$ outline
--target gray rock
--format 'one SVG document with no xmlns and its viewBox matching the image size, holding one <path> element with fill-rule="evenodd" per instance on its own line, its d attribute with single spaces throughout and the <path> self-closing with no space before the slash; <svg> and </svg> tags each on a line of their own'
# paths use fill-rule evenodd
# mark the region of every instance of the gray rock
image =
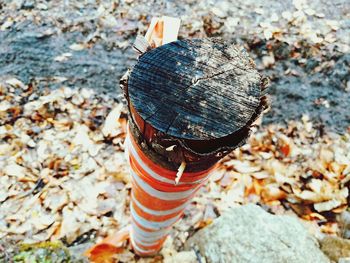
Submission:
<svg viewBox="0 0 350 263">
<path fill-rule="evenodd" d="M 68 249 L 72 258 L 72 262 L 79 263 L 88 263 L 89 261 L 84 255 L 83 257 L 84 252 L 94 245 L 92 242 L 88 242 L 86 243 L 85 243 L 74 246 L 69 247 Z"/>
<path fill-rule="evenodd" d="M 209 263 L 214 262 L 245 263 L 243 262 L 258 263 L 278 263 L 282 262 L 291 263 L 312 263 L 316 262 L 321 263 L 330 261 L 319 248 L 317 242 L 307 231 L 297 218 L 286 216 L 278 216 L 267 213 L 261 208 L 255 205 L 248 205 L 233 209 L 216 220 L 209 226 L 199 231 L 187 241 L 184 248 L 189 249 L 195 247 L 204 256 Z"/>
<path fill-rule="evenodd" d="M 340 232 L 341 236 L 345 239 L 350 239 L 350 210 L 348 211 L 343 211 L 337 218 L 340 224 Z M 349 80 L 349 85 L 350 85 L 350 82 Z"/>
<path fill-rule="evenodd" d="M 33 9 L 35 6 L 35 2 L 30 0 L 28 0 L 24 2 L 22 6 L 23 9 Z"/>
</svg>

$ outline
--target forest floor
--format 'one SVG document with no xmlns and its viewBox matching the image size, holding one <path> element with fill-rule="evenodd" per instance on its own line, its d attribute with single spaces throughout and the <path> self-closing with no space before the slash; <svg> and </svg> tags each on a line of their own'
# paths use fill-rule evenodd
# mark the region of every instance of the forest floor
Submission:
<svg viewBox="0 0 350 263">
<path fill-rule="evenodd" d="M 331 1 L 241 1 L 135 1 L 31 1 L 17 0 L 0 2 L 0 250 L 0 259 L 10 260 L 16 252 L 18 261 L 27 256 L 28 250 L 18 251 L 20 243 L 59 240 L 67 247 L 88 246 L 128 224 L 130 183 L 123 150 L 126 118 L 118 85 L 119 79 L 126 69 L 135 63 L 137 57 L 130 47 L 137 33 L 144 33 L 152 17 L 158 15 L 169 15 L 181 18 L 180 38 L 215 36 L 244 45 L 256 62 L 258 70 L 270 78 L 271 110 L 264 116 L 262 125 L 253 135 L 248 143 L 223 160 L 222 165 L 187 209 L 182 221 L 176 225 L 158 260 L 169 260 L 182 250 L 185 240 L 198 230 L 232 207 L 248 203 L 258 203 L 271 213 L 295 215 L 302 219 L 316 238 L 328 234 L 350 238 L 344 222 L 349 216 L 350 148 L 350 113 L 348 106 L 350 99 L 350 5 L 343 0 Z M 127 245 L 124 251 L 118 255 L 120 261 L 148 261 L 137 258 Z"/>
</svg>

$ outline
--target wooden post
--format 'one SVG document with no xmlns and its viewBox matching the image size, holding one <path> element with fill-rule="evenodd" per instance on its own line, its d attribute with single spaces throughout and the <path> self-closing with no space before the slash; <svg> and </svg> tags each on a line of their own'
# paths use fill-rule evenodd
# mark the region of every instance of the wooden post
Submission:
<svg viewBox="0 0 350 263">
<path fill-rule="evenodd" d="M 129 113 L 128 132 L 125 143 L 127 156 L 131 169 L 132 189 L 130 208 L 131 214 L 131 228 L 127 227 L 106 238 L 88 250 L 85 254 L 91 258 L 107 248 L 117 251 L 130 234 L 130 240 L 136 254 L 143 256 L 155 255 L 160 249 L 173 224 L 180 219 L 187 203 L 191 201 L 196 192 L 206 181 L 221 158 L 245 142 L 255 121 L 267 106 L 266 92 L 267 80 L 259 75 L 253 62 L 241 47 L 228 44 L 220 39 L 196 39 L 176 41 L 180 23 L 179 19 L 167 17 L 153 19 L 145 37 L 137 36 L 134 47 L 140 55 L 139 60 L 133 69 L 124 75 L 120 83 L 127 101 Z"/>
<path fill-rule="evenodd" d="M 226 44 L 222 39 L 194 39 L 174 42 L 159 47 L 143 54 L 131 72 L 128 80 L 126 90 L 129 107 L 131 113 L 130 124 L 132 132 L 140 144 L 153 160 L 175 171 L 184 160 L 187 164 L 187 171 L 201 170 L 212 165 L 233 149 L 243 144 L 249 135 L 250 127 L 266 105 L 266 100 L 261 91 L 265 88 L 265 81 L 256 70 L 253 62 L 244 50 L 238 46 Z"/>
<path fill-rule="evenodd" d="M 196 39 L 175 41 L 150 50 L 142 54 L 137 63 L 121 84 L 128 103 L 129 113 L 129 131 L 127 143 L 133 183 L 131 208 L 132 220 L 131 241 L 136 253 L 142 256 L 155 254 L 161 247 L 170 228 L 181 216 L 185 206 L 208 177 L 209 173 L 221 158 L 237 147 L 243 144 L 250 134 L 250 128 L 266 106 L 266 99 L 263 91 L 266 86 L 266 81 L 257 71 L 253 62 L 241 47 L 227 44 L 223 39 Z"/>
</svg>

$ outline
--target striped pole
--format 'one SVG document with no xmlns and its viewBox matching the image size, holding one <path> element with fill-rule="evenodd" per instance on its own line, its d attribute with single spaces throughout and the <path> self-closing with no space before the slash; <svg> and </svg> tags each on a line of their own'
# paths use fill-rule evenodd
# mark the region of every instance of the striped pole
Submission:
<svg viewBox="0 0 350 263">
<path fill-rule="evenodd" d="M 132 186 L 130 208 L 131 216 L 130 240 L 135 253 L 141 256 L 150 256 L 156 254 L 161 248 L 172 227 L 181 217 L 186 206 L 205 182 L 221 158 L 244 143 L 250 133 L 250 128 L 268 104 L 263 90 L 266 85 L 261 76 L 256 70 L 253 62 L 241 48 L 235 45 L 229 45 L 219 39 L 197 39 L 176 41 L 180 23 L 178 19 L 164 17 L 153 19 L 145 37 L 137 36 L 134 47 L 141 55 L 137 64 L 122 77 L 120 84 L 127 102 L 129 113 L 129 124 L 125 144 L 125 148 L 132 178 Z M 127 236 L 126 231 L 122 230 L 88 251 L 89 256 L 97 253 L 106 247 L 118 247 Z"/>
<path fill-rule="evenodd" d="M 132 181 L 132 191 L 130 208 L 132 219 L 130 238 L 135 253 L 141 256 L 148 256 L 156 254 L 161 248 L 171 228 L 181 217 L 186 206 L 191 200 L 199 189 L 207 180 L 211 171 L 213 170 L 215 165 L 208 170 L 192 173 L 183 173 L 178 184 L 174 184 L 177 172 L 166 169 L 155 163 L 143 153 L 132 136 L 129 129 L 125 144 L 126 148 L 127 158 L 130 166 Z"/>
</svg>

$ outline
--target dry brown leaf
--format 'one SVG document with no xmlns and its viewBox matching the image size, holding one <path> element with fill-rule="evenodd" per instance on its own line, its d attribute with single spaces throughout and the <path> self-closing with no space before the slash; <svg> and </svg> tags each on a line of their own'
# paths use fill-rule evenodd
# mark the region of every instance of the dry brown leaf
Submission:
<svg viewBox="0 0 350 263">
<path fill-rule="evenodd" d="M 266 186 L 265 186 L 262 191 L 261 193 L 262 199 L 263 197 L 264 202 L 268 202 L 272 201 L 279 200 L 283 199 L 287 197 L 287 194 L 283 191 L 281 190 L 277 184 L 270 184 Z"/>
<path fill-rule="evenodd" d="M 330 200 L 328 201 L 327 201 L 319 203 L 315 203 L 314 206 L 315 210 L 319 212 L 329 211 L 341 205 L 341 201 L 337 200 Z"/>
<path fill-rule="evenodd" d="M 111 263 L 115 262 L 114 259 L 114 255 L 123 251 L 123 244 L 129 237 L 129 227 L 127 227 L 109 236 L 104 239 L 99 243 L 95 245 L 91 248 L 87 250 L 84 254 L 88 257 L 91 262 L 98 263 Z"/>
<path fill-rule="evenodd" d="M 8 165 L 3 169 L 4 173 L 10 176 L 14 176 L 20 178 L 24 177 L 27 172 L 26 168 L 15 163 L 13 163 Z"/>
<path fill-rule="evenodd" d="M 7 78 L 6 83 L 16 88 L 26 89 L 26 87 L 23 82 L 15 78 L 10 78 L 12 79 L 8 79 Z"/>
<path fill-rule="evenodd" d="M 86 46 L 84 44 L 80 43 L 73 43 L 75 44 L 71 44 L 69 47 L 70 49 L 76 51 L 80 51 L 86 48 Z"/>
<path fill-rule="evenodd" d="M 104 125 L 102 129 L 102 132 L 105 137 L 113 137 L 117 136 L 120 132 L 120 124 L 118 121 L 118 120 L 120 116 L 123 105 L 122 104 L 118 104 L 108 115 L 105 121 Z"/>
</svg>

